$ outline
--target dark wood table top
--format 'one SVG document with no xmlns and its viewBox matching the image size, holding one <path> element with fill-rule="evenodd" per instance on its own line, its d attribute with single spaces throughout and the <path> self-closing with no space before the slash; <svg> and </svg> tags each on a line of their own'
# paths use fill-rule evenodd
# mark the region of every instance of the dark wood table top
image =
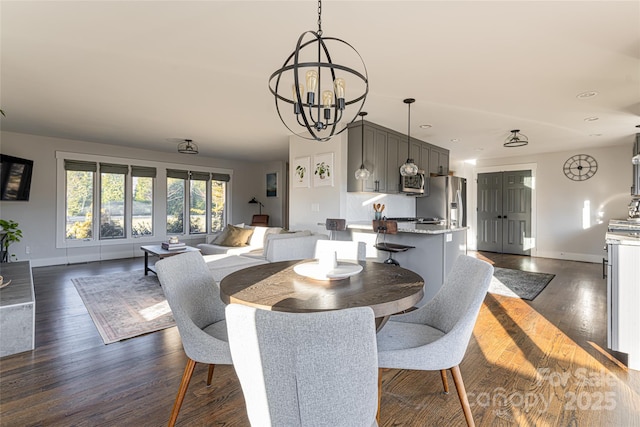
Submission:
<svg viewBox="0 0 640 427">
<path fill-rule="evenodd" d="M 278 262 L 249 267 L 226 276 L 221 282 L 221 300 L 227 304 L 236 303 L 263 309 L 290 312 L 311 312 L 366 306 L 372 307 L 376 318 L 386 317 L 412 307 L 424 297 L 423 280 L 421 276 L 411 271 L 397 266 L 362 260 L 363 272 L 345 279 L 325 281 L 311 279 L 295 273 L 293 268 L 296 264 L 308 262 L 313 260 L 300 260 Z"/>
</svg>

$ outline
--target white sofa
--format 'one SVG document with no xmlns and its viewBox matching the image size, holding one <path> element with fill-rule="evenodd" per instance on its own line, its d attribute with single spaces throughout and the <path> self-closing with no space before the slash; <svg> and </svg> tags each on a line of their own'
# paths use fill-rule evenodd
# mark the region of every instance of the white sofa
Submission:
<svg viewBox="0 0 640 427">
<path fill-rule="evenodd" d="M 270 233 L 265 236 L 264 248 L 241 254 L 226 253 L 214 254 L 207 254 L 203 253 L 204 258 L 215 280 L 219 282 L 227 275 L 237 271 L 251 266 L 280 261 L 314 258 L 315 254 L 316 242 L 319 240 L 327 240 L 329 236 L 322 234 L 315 234 L 308 231 L 300 231 L 296 232 L 276 233 Z M 202 249 L 201 244 L 197 246 Z"/>
<path fill-rule="evenodd" d="M 251 252 L 261 252 L 263 248 L 266 237 L 271 234 L 277 234 L 283 231 L 281 227 L 247 226 L 243 224 L 239 224 L 235 227 L 248 229 L 252 229 L 253 231 L 248 241 L 246 246 L 225 246 L 213 243 L 222 232 L 215 233 L 209 240 L 208 243 L 202 243 L 197 245 L 203 255 L 216 255 L 221 254 L 234 255 L 238 255 Z"/>
</svg>

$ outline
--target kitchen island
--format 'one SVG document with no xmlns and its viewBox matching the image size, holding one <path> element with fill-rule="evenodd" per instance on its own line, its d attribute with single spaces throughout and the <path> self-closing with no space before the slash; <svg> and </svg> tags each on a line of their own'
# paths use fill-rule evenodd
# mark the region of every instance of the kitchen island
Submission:
<svg viewBox="0 0 640 427">
<path fill-rule="evenodd" d="M 441 287 L 457 256 L 466 253 L 467 245 L 467 227 L 446 227 L 442 225 L 412 223 L 414 222 L 398 222 L 398 233 L 386 235 L 387 242 L 396 243 L 415 247 L 405 252 L 394 254 L 394 258 L 399 262 L 401 266 L 417 273 L 422 277 L 425 283 L 424 297 L 417 305 L 423 305 L 435 295 Z M 388 257 L 388 253 L 376 250 L 374 246 L 378 232 L 373 230 L 372 221 L 363 221 L 361 222 L 350 222 L 347 226 L 347 231 L 350 235 L 351 240 L 365 242 L 367 247 L 367 259 L 374 258 L 381 262 Z M 380 239 L 385 238 L 381 234 Z"/>
<path fill-rule="evenodd" d="M 606 237 L 607 249 L 609 257 L 607 268 L 607 346 L 613 350 L 628 353 L 627 365 L 629 369 L 640 370 L 640 342 L 638 330 L 640 323 L 640 312 L 637 307 L 640 302 L 640 243 L 640 234 L 632 231 L 620 231 L 618 232 L 607 232 Z"/>
</svg>

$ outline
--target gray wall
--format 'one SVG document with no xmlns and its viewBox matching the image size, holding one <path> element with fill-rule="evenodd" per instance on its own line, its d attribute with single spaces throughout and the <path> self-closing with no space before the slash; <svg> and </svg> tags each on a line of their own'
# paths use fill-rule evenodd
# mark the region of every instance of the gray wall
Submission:
<svg viewBox="0 0 640 427">
<path fill-rule="evenodd" d="M 270 198 L 267 202 L 265 176 L 267 172 L 279 172 L 279 177 L 283 177 L 285 160 L 266 163 L 252 163 L 199 156 L 187 156 L 176 153 L 160 152 L 86 142 L 6 132 L 1 132 L 2 142 L 0 148 L 1 153 L 34 160 L 34 166 L 30 200 L 26 202 L 0 202 L 0 217 L 4 219 L 13 219 L 19 223 L 24 236 L 21 242 L 12 244 L 10 252 L 16 254 L 18 260 L 32 260 L 32 266 L 64 263 L 79 259 L 80 252 L 83 260 L 94 260 L 127 256 L 141 256 L 142 252 L 133 245 L 99 245 L 90 248 L 72 249 L 56 248 L 56 151 L 112 156 L 188 165 L 225 168 L 234 170 L 230 208 L 232 223 L 250 222 L 252 214 L 257 213 L 255 206 L 247 203 L 254 195 L 266 205 L 262 212 L 271 215 L 271 225 L 281 225 L 284 202 L 284 197 Z M 25 250 L 28 245 L 32 253 L 26 255 Z M 165 236 L 158 235 L 158 242 L 163 241 Z"/>
</svg>

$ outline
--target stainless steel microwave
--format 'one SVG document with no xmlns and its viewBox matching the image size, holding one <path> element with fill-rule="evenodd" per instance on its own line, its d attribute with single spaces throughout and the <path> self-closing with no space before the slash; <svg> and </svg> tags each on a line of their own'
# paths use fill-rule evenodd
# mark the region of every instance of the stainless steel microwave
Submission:
<svg viewBox="0 0 640 427">
<path fill-rule="evenodd" d="M 400 176 L 400 192 L 410 194 L 420 195 L 425 193 L 425 188 L 426 182 L 425 173 L 423 170 L 419 170 L 416 176 Z"/>
</svg>

